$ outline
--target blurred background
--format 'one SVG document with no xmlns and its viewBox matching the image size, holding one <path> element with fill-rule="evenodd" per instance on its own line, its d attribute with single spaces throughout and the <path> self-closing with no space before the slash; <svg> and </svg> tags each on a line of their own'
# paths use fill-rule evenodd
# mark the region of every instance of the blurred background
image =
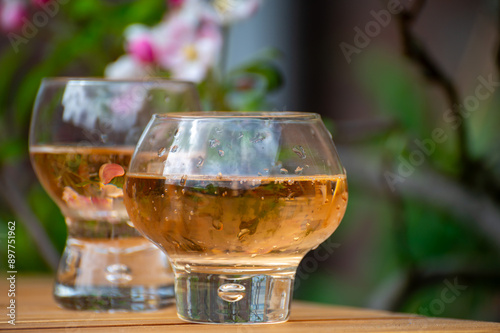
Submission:
<svg viewBox="0 0 500 333">
<path fill-rule="evenodd" d="M 227 110 L 292 110 L 320 112 L 332 133 L 348 175 L 350 195 L 348 209 L 340 227 L 326 243 L 307 255 L 298 271 L 294 298 L 324 303 L 385 309 L 431 316 L 500 321 L 500 113 L 499 0 L 440 0 L 428 1 L 343 0 L 315 2 L 296 0 L 141 0 L 76 0 L 2 0 L 0 10 L 0 244 L 5 244 L 8 221 L 17 220 L 17 269 L 21 274 L 52 274 L 65 242 L 66 230 L 62 215 L 36 179 L 29 161 L 27 139 L 32 107 L 41 78 L 55 76 L 88 76 L 131 77 L 164 76 L 197 81 L 205 109 Z M 158 46 L 177 16 L 186 15 L 187 7 L 198 1 L 213 6 L 217 17 L 200 22 L 200 34 L 187 38 L 175 69 L 165 64 Z M 6 271 L 6 246 L 0 247 L 2 273 Z"/>
</svg>

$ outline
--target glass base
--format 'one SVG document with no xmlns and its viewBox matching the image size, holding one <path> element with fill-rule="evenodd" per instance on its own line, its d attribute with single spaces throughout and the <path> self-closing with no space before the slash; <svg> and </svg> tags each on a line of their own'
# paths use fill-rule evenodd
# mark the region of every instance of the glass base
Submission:
<svg viewBox="0 0 500 333">
<path fill-rule="evenodd" d="M 176 299 L 178 316 L 182 319 L 190 322 L 203 323 L 252 324 L 278 323 L 287 321 L 290 313 L 293 285 L 293 274 L 246 274 L 242 272 L 238 275 L 234 274 L 213 274 L 189 272 L 176 272 Z"/>
<path fill-rule="evenodd" d="M 81 287 L 67 286 L 62 284 L 56 283 L 54 287 L 54 297 L 57 303 L 64 308 L 75 310 L 85 310 L 101 312 L 128 311 L 151 311 L 160 309 L 174 303 L 174 285 L 166 285 L 158 287 L 146 287 L 142 286 L 126 287 L 115 287 L 103 286 Z"/>
<path fill-rule="evenodd" d="M 98 239 L 78 238 L 71 237 L 67 240 L 66 247 L 59 265 L 54 288 L 54 298 L 61 307 L 69 309 L 97 311 L 141 311 L 156 310 L 173 303 L 174 299 L 174 277 L 166 256 L 163 252 L 142 236 L 113 239 L 102 238 Z"/>
</svg>

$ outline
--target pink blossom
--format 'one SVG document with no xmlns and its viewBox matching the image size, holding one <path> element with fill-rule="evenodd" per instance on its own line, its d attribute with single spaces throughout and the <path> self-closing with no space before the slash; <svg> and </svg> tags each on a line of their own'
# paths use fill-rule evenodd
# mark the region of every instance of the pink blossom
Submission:
<svg viewBox="0 0 500 333">
<path fill-rule="evenodd" d="M 198 82 L 204 79 L 208 71 L 215 65 L 222 46 L 222 37 L 219 20 L 213 7 L 205 0 L 184 0 L 176 2 L 179 6 L 176 10 L 171 12 L 160 24 L 152 28 L 136 24 L 129 27 L 125 31 L 127 55 L 122 57 L 106 68 L 106 76 L 113 78 L 125 78 L 145 76 L 149 69 L 156 65 L 172 74 L 173 78 Z"/>
<path fill-rule="evenodd" d="M 220 23 L 223 25 L 228 25 L 245 19 L 251 16 L 256 13 L 262 2 L 262 0 L 211 0 L 213 6 L 215 10 L 218 15 Z"/>
<path fill-rule="evenodd" d="M 142 37 L 131 41 L 128 45 L 128 53 L 138 61 L 146 63 L 151 63 L 155 61 L 155 57 L 152 44 L 150 40 L 146 37 Z"/>
<path fill-rule="evenodd" d="M 167 1 L 169 6 L 169 7 L 174 8 L 179 8 L 184 5 L 185 0 L 169 0 Z"/>
<path fill-rule="evenodd" d="M 182 49 L 172 59 L 172 66 L 171 70 L 175 78 L 199 82 L 205 77 L 207 70 L 215 64 L 222 44 L 222 36 L 221 38 L 219 27 L 210 23 L 205 22 L 197 32 L 193 40 L 188 42 L 182 46 Z"/>
<path fill-rule="evenodd" d="M 222 37 L 219 26 L 213 13 L 205 3 L 198 0 L 187 0 L 183 8 L 179 11 L 168 17 L 165 22 L 156 28 L 153 32 L 153 37 L 158 50 L 158 63 L 164 68 L 172 72 L 173 78 L 198 82 L 204 79 L 210 67 L 215 65 L 218 55 L 222 46 Z"/>
<path fill-rule="evenodd" d="M 105 76 L 112 79 L 140 79 L 148 76 L 148 68 L 144 64 L 139 62 L 132 57 L 133 56 L 125 55 L 118 58 L 115 62 L 108 64 L 105 70 Z"/>
<path fill-rule="evenodd" d="M 128 27 L 125 32 L 127 43 L 126 48 L 129 54 L 136 60 L 143 63 L 153 63 L 155 60 L 155 52 L 153 42 L 151 36 L 151 31 L 148 27 L 139 24 L 135 24 Z"/>
<path fill-rule="evenodd" d="M 27 11 L 25 6 L 22 2 L 18 1 L 7 1 L 2 4 L 0 15 L 0 24 L 3 30 L 8 31 L 16 31 L 20 30 L 24 23 L 27 17 Z"/>
<path fill-rule="evenodd" d="M 69 208 L 76 210 L 82 210 L 95 211 L 100 209 L 107 210 L 111 209 L 113 205 L 113 199 L 109 198 L 89 197 L 78 194 L 75 190 L 70 187 L 66 186 L 63 191 L 62 200 L 66 203 Z"/>
<path fill-rule="evenodd" d="M 121 57 L 116 61 L 108 65 L 105 70 L 105 76 L 114 79 L 121 79 L 142 78 L 148 76 L 148 72 L 156 59 L 156 47 L 152 38 L 152 33 L 150 28 L 140 24 L 135 24 L 128 27 L 125 31 L 125 36 L 126 40 L 125 44 L 125 48 L 128 52 L 128 54 Z"/>
</svg>

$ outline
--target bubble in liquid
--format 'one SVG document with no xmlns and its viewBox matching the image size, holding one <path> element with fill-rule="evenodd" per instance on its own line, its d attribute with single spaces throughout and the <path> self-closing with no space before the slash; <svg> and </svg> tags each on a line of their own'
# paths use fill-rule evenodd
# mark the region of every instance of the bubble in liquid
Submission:
<svg viewBox="0 0 500 333">
<path fill-rule="evenodd" d="M 199 168 L 203 166 L 204 162 L 204 158 L 200 156 L 198 158 L 198 163 L 197 161 L 196 167 Z"/>
<path fill-rule="evenodd" d="M 251 258 L 255 258 L 257 255 L 258 254 L 253 254 L 252 253 Z"/>
<path fill-rule="evenodd" d="M 212 225 L 215 229 L 220 231 L 221 230 L 223 229 L 223 223 L 217 220 L 213 220 Z"/>
<path fill-rule="evenodd" d="M 297 145 L 293 147 L 292 150 L 299 158 L 304 159 L 306 158 L 306 154 L 303 147 L 299 145 Z"/>
<path fill-rule="evenodd" d="M 293 240 L 295 241 L 297 241 L 301 238 L 299 237 L 294 237 Z"/>
<path fill-rule="evenodd" d="M 251 143 L 255 143 L 262 142 L 265 138 L 266 140 L 266 136 L 265 135 L 261 133 L 257 133 L 255 137 L 251 139 Z"/>
<path fill-rule="evenodd" d="M 280 171 L 281 174 L 288 174 L 288 170 L 284 168 L 281 168 Z"/>
<path fill-rule="evenodd" d="M 170 152 L 174 153 L 177 152 L 179 147 L 176 145 L 175 145 L 171 147 Z"/>
<path fill-rule="evenodd" d="M 190 265 L 188 264 L 186 264 L 184 268 L 187 273 L 191 273 L 192 269 Z"/>
<path fill-rule="evenodd" d="M 223 157 L 225 154 L 226 153 L 222 150 L 219 150 L 218 153 L 220 157 Z"/>
<path fill-rule="evenodd" d="M 289 185 L 293 185 L 294 184 L 294 180 L 293 179 L 289 179 L 288 182 Z"/>
<path fill-rule="evenodd" d="M 159 149 L 158 152 L 158 157 L 161 157 L 165 155 L 167 151 L 168 150 L 164 147 L 163 147 Z"/>
<path fill-rule="evenodd" d="M 184 189 L 181 190 L 181 191 L 183 195 L 185 194 L 186 190 Z"/>
<path fill-rule="evenodd" d="M 250 233 L 250 230 L 248 229 L 241 229 L 241 231 L 239 232 L 237 236 L 240 239 L 238 240 L 242 240 L 244 236 Z"/>
<path fill-rule="evenodd" d="M 220 145 L 220 141 L 216 139 L 211 139 L 210 141 L 209 139 L 209 144 L 210 148 L 215 148 L 219 146 Z"/>
<path fill-rule="evenodd" d="M 246 288 L 242 285 L 233 283 L 230 283 L 222 285 L 218 288 L 218 296 L 225 301 L 233 303 L 239 301 L 245 297 L 246 295 Z"/>
</svg>

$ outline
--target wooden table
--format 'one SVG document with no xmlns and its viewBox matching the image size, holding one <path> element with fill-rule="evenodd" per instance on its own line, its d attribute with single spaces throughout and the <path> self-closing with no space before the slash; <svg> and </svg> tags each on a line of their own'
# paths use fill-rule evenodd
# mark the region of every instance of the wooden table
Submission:
<svg viewBox="0 0 500 333">
<path fill-rule="evenodd" d="M 78 332 L 82 331 L 99 332 L 237 332 L 245 333 L 262 332 L 304 332 L 308 333 L 327 332 L 443 332 L 500 332 L 500 323 L 496 323 L 429 318 L 420 316 L 338 306 L 329 306 L 303 302 L 294 302 L 291 317 L 287 323 L 268 325 L 207 325 L 193 324 L 181 321 L 176 315 L 175 306 L 159 311 L 144 313 L 98 313 L 73 311 L 60 309 L 54 302 L 51 295 L 53 281 L 49 278 L 16 278 L 16 326 L 7 323 L 6 308 L 9 303 L 8 288 L 5 277 L 0 283 L 0 306 L 1 310 L 0 331 L 7 330 L 15 332 L 29 332 L 42 330 L 48 332 Z"/>
</svg>

